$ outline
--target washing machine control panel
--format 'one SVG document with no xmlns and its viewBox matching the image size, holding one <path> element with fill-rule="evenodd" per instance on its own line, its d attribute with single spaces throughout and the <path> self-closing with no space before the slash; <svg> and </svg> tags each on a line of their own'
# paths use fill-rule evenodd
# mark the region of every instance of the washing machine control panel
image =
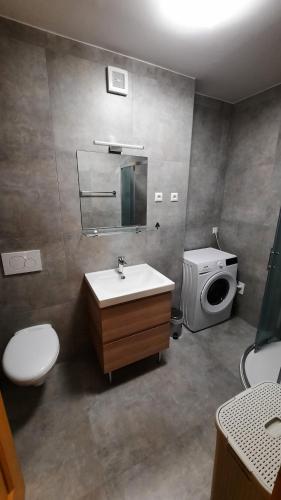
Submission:
<svg viewBox="0 0 281 500">
<path fill-rule="evenodd" d="M 198 265 L 198 273 L 201 274 L 205 274 L 211 272 L 218 271 L 224 269 L 226 266 L 226 264 L 224 260 L 221 260 L 217 261 L 207 262 Z"/>
</svg>

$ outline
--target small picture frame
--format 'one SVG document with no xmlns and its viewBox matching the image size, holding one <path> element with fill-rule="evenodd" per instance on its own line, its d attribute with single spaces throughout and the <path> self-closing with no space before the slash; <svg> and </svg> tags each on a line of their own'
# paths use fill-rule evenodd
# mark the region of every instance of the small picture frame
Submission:
<svg viewBox="0 0 281 500">
<path fill-rule="evenodd" d="M 123 69 L 111 66 L 107 66 L 107 91 L 110 93 L 119 94 L 117 95 L 127 96 L 128 94 L 128 71 L 127 71 Z"/>
</svg>

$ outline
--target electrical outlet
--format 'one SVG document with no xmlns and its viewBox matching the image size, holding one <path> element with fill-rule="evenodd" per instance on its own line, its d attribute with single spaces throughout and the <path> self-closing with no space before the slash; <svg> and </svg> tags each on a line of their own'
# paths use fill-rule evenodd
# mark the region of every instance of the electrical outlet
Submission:
<svg viewBox="0 0 281 500">
<path fill-rule="evenodd" d="M 218 229 L 220 228 L 216 227 L 213 227 L 212 230 L 212 234 L 217 235 L 218 233 Z"/>
<path fill-rule="evenodd" d="M 245 286 L 246 286 L 245 283 L 238 281 L 237 285 L 238 293 L 242 295 L 244 294 Z"/>
<path fill-rule="evenodd" d="M 163 200 L 163 193 L 161 192 L 155 192 L 155 199 L 154 197 L 155 202 L 162 202 Z"/>
<path fill-rule="evenodd" d="M 170 201 L 173 202 L 177 202 L 178 200 L 178 193 L 176 192 L 171 192 L 170 197 Z"/>
</svg>

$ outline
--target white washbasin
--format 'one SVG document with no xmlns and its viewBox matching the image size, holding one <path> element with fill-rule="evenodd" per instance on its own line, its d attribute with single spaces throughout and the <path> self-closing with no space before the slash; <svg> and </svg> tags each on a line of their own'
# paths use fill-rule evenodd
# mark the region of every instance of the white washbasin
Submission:
<svg viewBox="0 0 281 500">
<path fill-rule="evenodd" d="M 102 308 L 136 299 L 170 291 L 175 288 L 175 283 L 159 272 L 147 264 L 139 264 L 141 265 L 128 266 L 124 267 L 125 280 L 121 278 L 116 269 L 107 270 L 89 273 L 85 274 L 86 281 L 96 298 L 100 308 Z"/>
</svg>

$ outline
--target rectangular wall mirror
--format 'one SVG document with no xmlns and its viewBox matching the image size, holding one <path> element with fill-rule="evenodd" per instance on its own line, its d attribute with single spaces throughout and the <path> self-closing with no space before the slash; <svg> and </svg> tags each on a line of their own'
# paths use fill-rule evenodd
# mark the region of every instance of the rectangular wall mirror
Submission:
<svg viewBox="0 0 281 500">
<path fill-rule="evenodd" d="M 147 171 L 148 163 L 146 157 L 78 150 L 77 159 L 82 229 L 86 233 L 91 233 L 96 230 L 100 232 L 107 229 L 145 227 L 147 223 Z"/>
</svg>

